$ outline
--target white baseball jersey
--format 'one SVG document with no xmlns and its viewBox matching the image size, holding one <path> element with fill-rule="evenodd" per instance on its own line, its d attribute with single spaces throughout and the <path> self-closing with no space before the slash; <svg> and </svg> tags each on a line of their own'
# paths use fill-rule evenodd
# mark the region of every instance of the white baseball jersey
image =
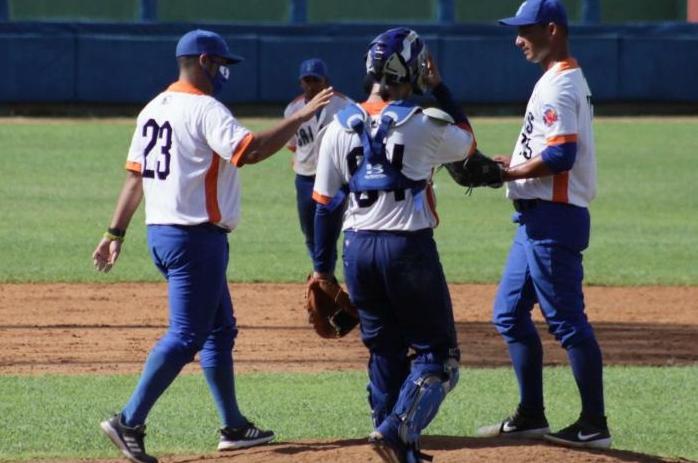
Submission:
<svg viewBox="0 0 698 463">
<path fill-rule="evenodd" d="M 142 173 L 145 202 L 145 224 L 164 224 L 195 225 L 209 222 L 231 231 L 238 224 L 240 212 L 240 183 L 238 172 L 241 156 L 254 137 L 246 128 L 242 127 L 225 106 L 214 98 L 203 93 L 186 82 L 178 81 L 148 103 L 138 116 L 136 128 L 129 151 L 126 169 Z"/>
<path fill-rule="evenodd" d="M 433 191 L 431 187 L 431 178 L 435 167 L 445 163 L 464 160 L 473 145 L 473 137 L 471 133 L 454 125 L 431 118 L 421 112 L 414 115 L 403 124 L 391 129 L 386 138 L 386 158 L 395 166 L 395 153 L 402 152 L 402 173 L 411 180 L 428 180 L 427 188 L 413 197 L 411 190 L 405 190 L 404 198 L 398 198 L 394 192 L 378 191 L 377 200 L 367 207 L 361 207 L 353 193 L 348 194 L 348 204 L 344 215 L 343 230 L 414 231 L 434 227 L 438 224 Z M 313 198 L 319 203 L 328 204 L 335 195 L 351 178 L 349 158 L 361 153 L 362 145 L 358 135 L 346 129 L 335 119 L 322 134 Z M 363 103 L 363 107 L 371 117 L 371 135 L 375 135 L 380 118 L 380 113 L 387 104 Z"/>
<path fill-rule="evenodd" d="M 582 71 L 575 60 L 570 59 L 557 63 L 545 72 L 536 84 L 528 104 L 521 134 L 515 146 L 510 166 L 518 165 L 539 154 L 548 146 L 571 142 L 577 142 L 577 152 L 575 161 L 571 170 L 550 176 L 512 181 L 507 183 L 507 197 L 513 199 L 539 199 L 587 207 L 596 194 L 596 169 L 595 148 L 592 124 L 593 110 L 591 102 L 591 93 Z"/>
<path fill-rule="evenodd" d="M 299 128 L 294 136 L 287 145 L 290 150 L 294 152 L 293 161 L 293 168 L 296 173 L 301 175 L 310 176 L 315 175 L 317 163 L 317 156 L 319 145 L 317 142 L 319 132 L 333 120 L 334 115 L 338 112 L 351 100 L 342 94 L 335 93 L 328 104 L 314 117 L 303 123 Z M 303 107 L 306 103 L 304 96 L 301 95 L 289 103 L 284 112 L 284 117 L 287 118 Z"/>
</svg>

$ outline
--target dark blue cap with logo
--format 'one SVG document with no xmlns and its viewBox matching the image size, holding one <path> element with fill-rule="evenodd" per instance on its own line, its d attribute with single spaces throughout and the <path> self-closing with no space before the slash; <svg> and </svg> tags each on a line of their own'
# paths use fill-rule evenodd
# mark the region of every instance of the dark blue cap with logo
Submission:
<svg viewBox="0 0 698 463">
<path fill-rule="evenodd" d="M 225 40 L 217 33 L 205 30 L 197 29 L 184 34 L 180 39 L 176 48 L 176 57 L 187 56 L 198 56 L 204 54 L 225 58 L 228 64 L 233 64 L 241 62 L 245 58 L 231 53 Z"/>
<path fill-rule="evenodd" d="M 522 26 L 553 23 L 567 27 L 568 23 L 567 18 L 567 14 L 564 6 L 560 0 L 526 0 L 520 6 L 515 16 L 499 20 L 499 24 L 510 26 Z"/>
<path fill-rule="evenodd" d="M 299 78 L 302 79 L 305 77 L 314 77 L 322 79 L 328 79 L 328 73 L 326 64 L 321 59 L 317 58 L 312 58 L 304 61 L 300 64 Z"/>
</svg>

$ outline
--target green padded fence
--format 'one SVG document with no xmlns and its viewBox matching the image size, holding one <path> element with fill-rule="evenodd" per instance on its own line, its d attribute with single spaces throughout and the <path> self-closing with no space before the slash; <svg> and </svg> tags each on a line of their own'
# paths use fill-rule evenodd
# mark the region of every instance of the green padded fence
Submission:
<svg viewBox="0 0 698 463">
<path fill-rule="evenodd" d="M 9 16 L 11 20 L 25 21 L 46 20 L 62 20 L 71 21 L 80 20 L 103 21 L 137 21 L 139 8 L 140 0 L 9 0 Z"/>
<path fill-rule="evenodd" d="M 264 22 L 285 23 L 289 21 L 291 0 L 158 0 L 158 18 L 164 22 L 180 21 L 207 22 Z M 431 22 L 436 20 L 438 0 L 307 0 L 308 21 L 315 23 L 352 21 L 375 22 Z M 140 0 L 9 0 L 9 14 L 11 20 L 83 20 L 106 21 L 138 21 Z M 617 23 L 639 21 L 684 21 L 686 17 L 686 0 L 601 0 L 603 23 Z M 456 22 L 492 22 L 501 17 L 513 15 L 521 0 L 455 0 Z M 568 9 L 570 21 L 580 21 L 583 0 L 563 0 Z"/>
<path fill-rule="evenodd" d="M 289 22 L 290 0 L 158 0 L 158 13 L 160 21 L 195 21 L 218 22 L 244 21 L 249 22 Z"/>
</svg>

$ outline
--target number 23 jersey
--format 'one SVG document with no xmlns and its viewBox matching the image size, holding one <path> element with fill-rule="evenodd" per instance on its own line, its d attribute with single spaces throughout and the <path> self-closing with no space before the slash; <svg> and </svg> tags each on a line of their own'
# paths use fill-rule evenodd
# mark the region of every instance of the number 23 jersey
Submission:
<svg viewBox="0 0 698 463">
<path fill-rule="evenodd" d="M 145 200 L 145 224 L 161 224 L 194 225 L 209 222 L 231 231 L 238 224 L 240 212 L 240 182 L 238 170 L 242 155 L 252 139 L 250 131 L 240 125 L 227 108 L 214 98 L 203 93 L 186 82 L 179 81 L 149 102 L 139 114 L 125 169 L 140 173 L 142 177 Z"/>
<path fill-rule="evenodd" d="M 572 204 L 582 207 L 587 207 L 596 194 L 596 171 L 595 148 L 592 121 L 591 93 L 583 73 L 573 58 L 557 63 L 544 73 L 536 84 L 527 106 L 525 119 L 511 159 L 511 166 L 516 166 L 538 155 L 549 146 L 572 142 L 578 145 L 574 164 L 570 170 L 545 177 L 516 180 L 507 183 L 507 197 L 511 199 L 541 199 L 549 201 Z"/>
</svg>

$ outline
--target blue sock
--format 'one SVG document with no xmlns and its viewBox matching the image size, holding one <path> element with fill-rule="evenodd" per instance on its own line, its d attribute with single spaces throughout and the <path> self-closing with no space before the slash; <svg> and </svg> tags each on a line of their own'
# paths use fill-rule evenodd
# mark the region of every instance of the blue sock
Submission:
<svg viewBox="0 0 698 463">
<path fill-rule="evenodd" d="M 519 406 L 525 414 L 533 416 L 542 416 L 544 412 L 543 389 L 543 380 L 542 376 L 543 364 L 543 354 L 541 342 L 537 333 L 525 339 L 514 342 L 509 342 L 508 347 L 514 370 L 519 384 L 520 394 L 520 402 Z"/>
<path fill-rule="evenodd" d="M 124 425 L 131 427 L 144 424 L 150 410 L 160 396 L 178 375 L 186 362 L 179 362 L 172 358 L 177 356 L 168 355 L 165 351 L 160 350 L 155 347 L 149 354 L 138 384 L 127 404 L 122 411 L 122 421 Z"/>
<path fill-rule="evenodd" d="M 570 347 L 567 350 L 568 356 L 574 377 L 578 387 L 581 396 L 582 408 L 582 416 L 592 420 L 605 416 L 603 389 L 602 366 L 602 356 L 601 351 L 595 337 L 590 337 L 578 344 Z"/>
<path fill-rule="evenodd" d="M 217 409 L 221 421 L 225 427 L 234 428 L 240 427 L 246 424 L 247 420 L 241 413 L 237 403 L 235 393 L 233 365 L 228 366 L 210 367 L 202 368 Z"/>
</svg>

